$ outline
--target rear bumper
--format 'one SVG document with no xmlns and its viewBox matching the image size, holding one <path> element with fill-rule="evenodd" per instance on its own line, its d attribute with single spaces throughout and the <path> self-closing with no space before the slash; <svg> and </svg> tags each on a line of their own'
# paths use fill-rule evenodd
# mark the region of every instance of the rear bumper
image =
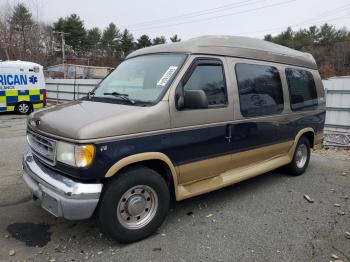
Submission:
<svg viewBox="0 0 350 262">
<path fill-rule="evenodd" d="M 46 210 L 57 217 L 63 217 L 70 220 L 78 220 L 90 218 L 97 206 L 102 190 L 102 184 L 94 184 L 77 182 L 47 168 L 41 164 L 37 163 L 33 156 L 32 152 L 30 150 L 24 154 L 22 163 L 24 172 L 23 175 L 23 179 L 35 197 L 40 200 L 42 208 Z"/>
</svg>

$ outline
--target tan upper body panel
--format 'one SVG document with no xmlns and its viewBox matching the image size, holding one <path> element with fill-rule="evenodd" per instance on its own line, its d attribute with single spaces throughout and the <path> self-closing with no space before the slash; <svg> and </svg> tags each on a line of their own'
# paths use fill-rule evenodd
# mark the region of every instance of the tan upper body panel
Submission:
<svg viewBox="0 0 350 262">
<path fill-rule="evenodd" d="M 215 36 L 204 36 L 178 43 L 155 46 L 138 50 L 129 55 L 128 59 L 136 56 L 166 52 L 180 52 L 189 54 L 185 63 L 160 101 L 155 105 L 146 107 L 91 101 L 76 101 L 35 112 L 29 118 L 29 124 L 39 120 L 41 124 L 37 126 L 29 125 L 32 130 L 60 139 L 79 142 L 88 142 L 94 140 L 106 140 L 123 139 L 123 137 L 143 136 L 149 134 L 183 130 L 197 126 L 212 125 L 240 120 L 245 121 L 240 113 L 237 86 L 234 68 L 235 63 L 242 62 L 263 64 L 276 66 L 280 72 L 284 90 L 285 111 L 280 115 L 265 116 L 282 118 L 287 114 L 291 113 L 289 106 L 289 97 L 284 72 L 285 67 L 315 68 L 307 69 L 313 73 L 320 99 L 324 96 L 322 83 L 318 73 L 316 63 L 311 55 L 261 40 L 242 37 Z M 213 109 L 177 111 L 175 107 L 175 91 L 182 78 L 189 68 L 194 59 L 199 57 L 217 58 L 221 60 L 224 67 L 227 85 L 228 102 L 226 107 Z M 324 107 L 323 99 L 319 105 Z M 262 121 L 265 117 L 259 117 Z"/>
<path fill-rule="evenodd" d="M 204 36 L 200 37 L 194 38 L 185 41 L 174 43 L 159 45 L 145 48 L 134 51 L 126 58 L 128 59 L 137 56 L 156 53 L 183 53 L 228 56 L 261 60 L 293 65 L 315 69 L 317 69 L 317 65 L 312 55 L 266 41 L 248 37 L 230 36 Z"/>
<path fill-rule="evenodd" d="M 47 134 L 54 137 L 70 140 L 86 140 L 103 138 L 107 139 L 111 137 L 146 132 L 159 131 L 170 128 L 170 121 L 168 105 L 167 101 L 161 101 L 156 105 L 149 107 L 132 106 L 112 103 L 107 103 L 87 101 L 76 101 L 52 107 L 48 109 L 35 112 L 30 115 L 28 122 L 32 124 L 31 120 L 40 121 L 40 126 L 30 125 L 31 129 L 40 133 Z"/>
</svg>

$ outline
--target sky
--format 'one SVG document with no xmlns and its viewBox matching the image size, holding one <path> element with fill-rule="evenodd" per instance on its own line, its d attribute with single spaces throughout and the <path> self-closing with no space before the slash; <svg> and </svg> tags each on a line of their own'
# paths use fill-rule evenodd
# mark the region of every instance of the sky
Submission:
<svg viewBox="0 0 350 262">
<path fill-rule="evenodd" d="M 64 17 L 74 13 L 78 14 L 84 21 L 86 28 L 98 27 L 103 30 L 110 22 L 114 22 L 120 29 L 128 28 L 136 38 L 143 34 L 153 37 L 163 35 L 167 38 L 177 33 L 182 40 L 202 35 L 239 35 L 260 38 L 269 33 L 275 35 L 290 26 L 294 29 L 306 28 L 314 24 L 319 25 L 327 22 L 339 28 L 346 26 L 350 30 L 350 0 L 344 0 L 214 0 L 145 0 L 141 1 L 131 0 L 124 1 L 112 0 L 22 0 L 32 9 L 33 15 L 41 21 L 51 23 L 55 21 L 60 17 Z M 21 0 L 0 0 L 0 7 L 9 4 L 21 2 Z"/>
</svg>

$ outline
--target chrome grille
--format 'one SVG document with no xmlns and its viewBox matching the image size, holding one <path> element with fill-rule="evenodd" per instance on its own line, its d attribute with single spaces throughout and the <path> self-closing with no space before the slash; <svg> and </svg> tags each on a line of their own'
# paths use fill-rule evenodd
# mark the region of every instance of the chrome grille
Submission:
<svg viewBox="0 0 350 262">
<path fill-rule="evenodd" d="M 55 165 L 56 145 L 56 141 L 52 140 L 40 135 L 31 132 L 27 132 L 27 140 L 30 147 L 35 155 L 36 156 L 41 160 L 50 165 Z"/>
</svg>

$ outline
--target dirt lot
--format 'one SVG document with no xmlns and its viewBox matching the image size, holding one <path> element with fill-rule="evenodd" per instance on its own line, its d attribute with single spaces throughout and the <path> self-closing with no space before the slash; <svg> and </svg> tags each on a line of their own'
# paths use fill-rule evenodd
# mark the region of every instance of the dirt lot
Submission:
<svg viewBox="0 0 350 262">
<path fill-rule="evenodd" d="M 291 177 L 284 174 L 283 170 L 278 170 L 215 192 L 181 202 L 175 203 L 166 221 L 156 234 L 143 241 L 128 245 L 122 245 L 114 242 L 101 234 L 94 220 L 74 222 L 54 218 L 39 207 L 37 203 L 31 200 L 30 195 L 21 179 L 21 156 L 26 148 L 25 137 L 25 117 L 0 113 L 0 261 L 333 261 L 338 257 L 343 261 L 350 261 L 350 241 L 344 232 L 350 231 L 350 156 L 348 151 L 318 150 L 313 153 L 309 168 L 303 176 Z M 303 196 L 307 195 L 315 201 L 310 204 Z"/>
</svg>

